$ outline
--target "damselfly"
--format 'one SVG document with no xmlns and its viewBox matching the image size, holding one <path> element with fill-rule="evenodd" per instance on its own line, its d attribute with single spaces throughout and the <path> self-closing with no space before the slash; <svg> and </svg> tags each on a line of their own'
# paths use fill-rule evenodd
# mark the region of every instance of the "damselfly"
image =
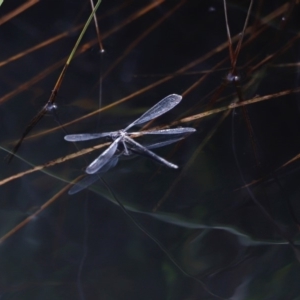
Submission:
<svg viewBox="0 0 300 300">
<path fill-rule="evenodd" d="M 72 186 L 68 192 L 68 194 L 72 195 L 79 192 L 88 187 L 98 180 L 100 175 L 108 171 L 114 167 L 118 163 L 119 159 L 123 156 L 124 152 L 117 150 L 116 152 L 109 162 L 104 165 L 99 171 L 93 174 L 86 174 L 84 178 L 77 182 Z M 180 137 L 169 140 L 161 142 L 159 142 L 147 145 L 142 145 L 145 147 L 149 150 L 150 149 L 158 148 L 161 147 L 166 146 L 179 141 L 185 138 L 187 134 L 184 134 Z M 126 149 L 130 152 L 126 155 L 134 156 L 134 154 L 138 154 L 138 152 L 136 152 L 134 148 L 128 148 Z"/>
<path fill-rule="evenodd" d="M 124 129 L 118 131 L 99 133 L 89 133 L 66 135 L 64 140 L 73 142 L 90 140 L 105 137 L 110 137 L 113 141 L 111 145 L 86 168 L 86 173 L 93 174 L 97 172 L 112 160 L 118 149 L 122 148 L 122 155 L 130 155 L 132 152 L 149 157 L 171 168 L 178 168 L 178 166 L 170 162 L 159 156 L 131 138 L 130 135 L 137 135 L 141 136 L 146 135 L 169 135 L 165 143 L 169 140 L 175 140 L 174 136 L 187 134 L 197 131 L 193 128 L 185 127 L 149 131 L 131 132 L 127 132 L 131 127 L 145 123 L 165 113 L 173 108 L 181 101 L 182 97 L 176 94 L 171 94 L 160 101 L 146 112 L 139 118 L 133 122 Z"/>
</svg>

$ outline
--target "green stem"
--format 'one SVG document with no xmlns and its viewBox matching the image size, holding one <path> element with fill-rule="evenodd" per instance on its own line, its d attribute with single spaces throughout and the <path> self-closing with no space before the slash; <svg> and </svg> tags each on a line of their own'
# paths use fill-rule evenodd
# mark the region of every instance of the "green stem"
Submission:
<svg viewBox="0 0 300 300">
<path fill-rule="evenodd" d="M 66 65 L 69 65 L 80 43 L 88 27 L 96 12 L 98 8 L 102 1 L 103 0 L 98 0 L 97 3 L 94 8 L 88 19 L 85 24 L 78 38 L 74 47 L 73 48 L 71 53 L 70 54 L 66 63 Z"/>
</svg>

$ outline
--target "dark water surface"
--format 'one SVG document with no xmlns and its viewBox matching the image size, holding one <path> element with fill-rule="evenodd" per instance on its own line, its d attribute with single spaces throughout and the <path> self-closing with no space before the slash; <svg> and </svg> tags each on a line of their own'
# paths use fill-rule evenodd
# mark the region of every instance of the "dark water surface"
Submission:
<svg viewBox="0 0 300 300">
<path fill-rule="evenodd" d="M 56 98 L 57 116 L 64 129 L 60 127 L 54 115 L 49 113 L 39 122 L 24 141 L 12 162 L 8 164 L 3 160 L 22 134 L 27 124 L 46 103 L 63 66 L 79 34 L 74 28 L 84 23 L 90 12 L 90 3 L 86 1 L 41 1 L 4 23 L 1 20 L 25 2 L 5 0 L 0 8 L 0 100 L 1 180 L 89 147 L 110 141 L 104 139 L 74 144 L 64 141 L 65 134 L 104 132 L 124 128 L 161 99 L 173 92 L 184 96 L 182 102 L 169 112 L 156 120 L 148 128 L 177 121 L 176 126 L 194 127 L 198 130 L 187 139 L 153 151 L 181 167 L 177 170 L 170 169 L 144 157 L 137 156 L 121 160 L 114 168 L 101 175 L 115 196 L 111 194 L 101 180 L 77 194 L 68 196 L 68 183 L 84 173 L 85 167 L 100 154 L 104 148 L 9 181 L 0 187 L 0 299 L 6 299 L 172 299 L 224 299 L 300 299 L 300 251 L 299 247 L 300 211 L 299 161 L 296 159 L 285 165 L 300 153 L 299 93 L 293 91 L 299 87 L 299 5 L 292 6 L 295 1 L 255 1 L 249 20 L 250 29 L 246 32 L 233 76 L 228 51 L 223 1 L 103 1 L 97 12 L 105 53 L 101 54 L 96 40 L 71 62 Z M 227 1 L 228 18 L 232 37 L 239 34 L 244 26 L 249 1 Z M 204 118 L 194 117 L 183 122 L 179 120 L 237 102 L 268 96 L 268 100 L 212 114 Z M 115 197 L 124 204 L 128 212 L 166 248 L 176 264 L 120 210 Z M 64 37 L 26 55 L 22 52 L 63 33 Z M 95 27 L 91 24 L 81 45 L 96 39 Z M 74 121 L 95 111 L 100 107 L 106 110 L 79 121 Z M 20 223 L 30 216 L 35 216 L 25 224 Z M 237 75 L 238 81 L 225 80 Z M 122 103 L 106 107 L 127 97 Z M 18 53 L 21 57 L 9 62 Z M 277 97 L 283 90 L 285 95 Z"/>
</svg>

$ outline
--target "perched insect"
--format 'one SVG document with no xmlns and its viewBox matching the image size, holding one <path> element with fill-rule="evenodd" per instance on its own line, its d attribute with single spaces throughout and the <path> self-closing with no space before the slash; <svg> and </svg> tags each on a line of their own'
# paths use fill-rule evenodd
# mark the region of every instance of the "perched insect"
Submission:
<svg viewBox="0 0 300 300">
<path fill-rule="evenodd" d="M 171 168 L 178 168 L 178 166 L 170 162 L 159 156 L 134 140 L 129 136 L 135 134 L 142 135 L 168 135 L 168 138 L 162 143 L 166 143 L 170 140 L 175 140 L 174 136 L 189 134 L 196 131 L 194 128 L 178 128 L 157 130 L 151 131 L 129 132 L 127 131 L 132 127 L 147 122 L 165 113 L 173 108 L 181 101 L 182 97 L 176 94 L 171 94 L 160 101 L 146 112 L 139 118 L 133 122 L 124 129 L 118 131 L 99 133 L 88 133 L 67 135 L 63 138 L 67 141 L 75 142 L 79 141 L 83 141 L 105 137 L 110 137 L 113 141 L 111 145 L 86 168 L 86 174 L 93 174 L 97 172 L 113 159 L 119 147 L 122 147 L 122 155 L 131 155 L 132 152 L 149 157 Z"/>
<path fill-rule="evenodd" d="M 117 150 L 113 157 L 111 158 L 109 162 L 104 165 L 99 171 L 93 174 L 86 174 L 85 177 L 72 186 L 68 192 L 68 194 L 72 195 L 77 193 L 88 187 L 98 180 L 99 179 L 99 175 L 104 173 L 106 172 L 115 166 L 118 162 L 121 156 L 124 155 L 124 152 Z M 161 142 L 159 142 L 147 145 L 142 145 L 148 149 L 152 149 L 162 147 L 176 142 L 181 140 L 185 138 L 186 134 L 180 137 L 165 141 Z M 134 148 L 128 148 L 126 149 L 130 152 L 126 155 L 129 156 L 134 156 L 134 154 L 138 154 L 138 150 L 136 152 Z"/>
</svg>

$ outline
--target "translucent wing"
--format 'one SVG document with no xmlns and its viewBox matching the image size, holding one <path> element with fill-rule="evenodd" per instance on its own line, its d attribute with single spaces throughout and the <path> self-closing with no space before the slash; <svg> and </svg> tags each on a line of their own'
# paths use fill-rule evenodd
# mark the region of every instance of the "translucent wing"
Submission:
<svg viewBox="0 0 300 300">
<path fill-rule="evenodd" d="M 178 134 L 192 133 L 196 131 L 196 129 L 188 127 L 180 127 L 178 128 L 166 129 L 150 131 L 131 132 L 129 133 L 131 134 L 136 134 L 149 135 L 154 134 L 163 134 L 167 135 Z"/>
<path fill-rule="evenodd" d="M 147 145 L 142 145 L 148 149 L 153 149 L 163 147 L 179 141 L 185 138 L 183 137 L 179 137 L 181 138 L 171 139 L 166 141 L 160 142 L 155 143 Z"/>
<path fill-rule="evenodd" d="M 114 156 L 108 163 L 104 165 L 100 172 L 94 173 L 96 174 L 87 175 L 81 180 L 74 185 L 72 187 L 68 192 L 68 194 L 72 195 L 79 192 L 84 189 L 86 188 L 95 182 L 99 179 L 99 173 L 104 173 L 115 166 L 117 163 L 119 159 L 119 157 L 118 156 Z"/>
<path fill-rule="evenodd" d="M 144 123 L 153 119 L 167 112 L 173 108 L 181 101 L 182 97 L 176 94 L 172 94 L 164 98 L 151 108 L 147 111 L 139 118 L 125 128 L 125 132 L 126 131 L 130 128 L 136 125 Z"/>
<path fill-rule="evenodd" d="M 86 188 L 95 182 L 99 179 L 98 174 L 90 174 L 92 175 L 87 175 L 81 180 L 74 185 L 72 187 L 68 192 L 69 195 L 72 195 L 77 193 Z"/>
<path fill-rule="evenodd" d="M 68 194 L 72 195 L 77 193 L 85 189 L 91 185 L 99 179 L 99 174 L 101 174 L 106 172 L 117 164 L 122 153 L 121 153 L 117 155 L 116 154 L 112 157 L 110 161 L 105 164 L 99 171 L 93 174 L 88 174 L 81 180 L 75 184 L 73 186 L 68 192 Z M 152 149 L 161 147 L 166 146 L 181 140 L 184 139 L 184 135 L 183 137 L 167 140 L 168 141 L 159 142 L 147 145 L 143 145 L 148 149 Z M 139 150 L 134 147 L 130 146 L 128 150 L 133 153 L 129 156 L 131 156 L 135 154 L 142 154 Z M 146 155 L 148 157 L 152 158 L 152 156 Z"/>
<path fill-rule="evenodd" d="M 67 135 L 63 138 L 67 141 L 74 142 L 81 141 L 85 141 L 100 138 L 110 136 L 114 134 L 116 134 L 116 132 L 107 132 L 103 133 L 93 133 L 73 134 Z"/>
<path fill-rule="evenodd" d="M 119 141 L 120 141 L 122 137 L 119 137 L 97 158 L 86 168 L 86 173 L 91 174 L 93 174 L 100 170 L 104 165 L 108 163 L 115 153 L 117 149 Z"/>
<path fill-rule="evenodd" d="M 163 158 L 159 156 L 153 152 L 149 150 L 129 137 L 127 136 L 124 137 L 129 144 L 135 146 L 130 148 L 130 149 L 136 153 L 143 155 L 145 155 L 167 166 L 171 168 L 173 168 L 177 169 L 178 167 L 178 166 L 174 164 L 169 162 Z"/>
</svg>

